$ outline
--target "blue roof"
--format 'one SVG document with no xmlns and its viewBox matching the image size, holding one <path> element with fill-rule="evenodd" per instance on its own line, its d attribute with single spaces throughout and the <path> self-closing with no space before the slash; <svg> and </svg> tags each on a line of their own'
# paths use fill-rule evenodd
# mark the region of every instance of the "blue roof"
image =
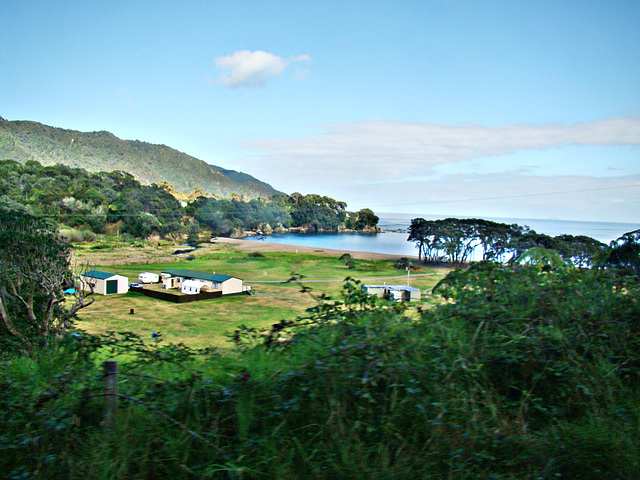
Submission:
<svg viewBox="0 0 640 480">
<path fill-rule="evenodd" d="M 181 277 L 191 279 L 208 280 L 217 283 L 221 283 L 230 279 L 235 278 L 227 275 L 214 274 L 203 272 L 186 270 L 182 269 L 171 269 L 162 271 L 161 273 L 166 273 L 172 276 L 177 277 Z"/>
<path fill-rule="evenodd" d="M 105 280 L 106 279 L 110 278 L 116 275 L 116 274 L 105 272 L 95 270 L 91 270 L 81 275 L 87 277 Z"/>
</svg>

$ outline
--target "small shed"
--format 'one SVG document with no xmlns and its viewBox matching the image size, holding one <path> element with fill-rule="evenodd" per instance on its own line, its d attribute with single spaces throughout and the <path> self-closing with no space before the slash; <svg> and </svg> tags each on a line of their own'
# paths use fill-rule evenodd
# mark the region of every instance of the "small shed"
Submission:
<svg viewBox="0 0 640 480">
<path fill-rule="evenodd" d="M 417 288 L 406 285 L 362 285 L 361 289 L 368 293 L 381 298 L 388 298 L 397 301 L 419 301 L 421 297 L 421 291 Z"/>
<path fill-rule="evenodd" d="M 421 291 L 414 287 L 403 285 L 393 285 L 389 287 L 389 292 L 394 299 L 398 301 L 419 301 L 421 297 Z"/>
<path fill-rule="evenodd" d="M 105 295 L 126 293 L 128 290 L 128 278 L 123 276 L 111 273 L 94 270 L 81 274 L 81 283 L 83 291 L 92 291 L 95 293 Z"/>
</svg>

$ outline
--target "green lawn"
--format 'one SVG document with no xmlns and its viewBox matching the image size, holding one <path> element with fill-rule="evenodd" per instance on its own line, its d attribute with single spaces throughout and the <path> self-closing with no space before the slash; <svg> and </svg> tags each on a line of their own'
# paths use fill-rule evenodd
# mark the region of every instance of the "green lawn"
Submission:
<svg viewBox="0 0 640 480">
<path fill-rule="evenodd" d="M 104 296 L 96 295 L 94 304 L 78 312 L 78 327 L 91 333 L 102 333 L 108 331 L 130 331 L 147 336 L 152 332 L 161 332 L 166 342 L 179 342 L 198 347 L 214 346 L 224 348 L 229 347 L 228 336 L 241 324 L 255 328 L 264 327 L 284 319 L 293 319 L 318 302 L 313 298 L 324 294 L 335 298 L 339 294 L 344 278 L 371 279 L 362 283 L 406 284 L 405 270 L 397 270 L 391 260 L 355 260 L 355 269 L 350 269 L 336 256 L 279 252 L 266 252 L 258 256 L 252 256 L 229 247 L 225 247 L 214 253 L 196 254 L 195 260 L 167 263 L 149 263 L 96 267 L 102 270 L 126 276 L 134 283 L 142 271 L 158 272 L 178 268 L 231 275 L 243 279 L 257 294 L 253 296 L 243 295 L 182 304 L 176 304 L 147 297 L 140 293 L 132 292 L 122 295 Z M 411 277 L 411 285 L 428 292 L 442 276 L 439 270 L 422 268 Z M 302 282 L 312 290 L 311 294 L 300 293 L 300 284 L 286 281 L 294 274 L 302 277 Z"/>
</svg>

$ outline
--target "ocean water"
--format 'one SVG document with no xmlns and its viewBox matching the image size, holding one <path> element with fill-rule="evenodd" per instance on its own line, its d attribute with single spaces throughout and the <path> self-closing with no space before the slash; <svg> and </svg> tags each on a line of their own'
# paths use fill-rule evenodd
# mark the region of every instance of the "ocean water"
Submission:
<svg viewBox="0 0 640 480">
<path fill-rule="evenodd" d="M 379 226 L 384 232 L 377 234 L 334 233 L 302 234 L 295 233 L 287 234 L 275 234 L 270 236 L 246 238 L 250 240 L 329 249 L 381 253 L 408 256 L 417 256 L 417 250 L 414 243 L 407 241 L 408 235 L 407 230 L 412 219 L 419 217 L 431 220 L 446 218 L 446 216 L 431 216 L 400 213 L 396 214 L 380 214 Z M 585 235 L 608 244 L 625 233 L 640 228 L 640 224 L 622 223 L 527 219 L 497 218 L 487 218 L 487 220 L 503 223 L 527 226 L 537 232 L 553 236 L 568 234 L 576 236 Z"/>
</svg>

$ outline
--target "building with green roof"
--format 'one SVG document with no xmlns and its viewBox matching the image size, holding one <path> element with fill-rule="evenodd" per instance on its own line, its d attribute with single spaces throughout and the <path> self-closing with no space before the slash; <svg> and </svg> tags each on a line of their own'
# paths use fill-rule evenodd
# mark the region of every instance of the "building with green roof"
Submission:
<svg viewBox="0 0 640 480">
<path fill-rule="evenodd" d="M 90 270 L 80 275 L 80 280 L 82 288 L 85 291 L 91 292 L 104 295 L 126 293 L 128 290 L 128 278 L 120 275 L 96 270 Z"/>
<path fill-rule="evenodd" d="M 226 275 L 181 269 L 169 269 L 161 272 L 161 276 L 164 288 L 169 289 L 178 288 L 182 293 L 191 294 L 195 294 L 206 291 L 221 291 L 223 295 L 240 293 L 250 288 L 244 286 L 242 280 L 228 275 Z"/>
</svg>

